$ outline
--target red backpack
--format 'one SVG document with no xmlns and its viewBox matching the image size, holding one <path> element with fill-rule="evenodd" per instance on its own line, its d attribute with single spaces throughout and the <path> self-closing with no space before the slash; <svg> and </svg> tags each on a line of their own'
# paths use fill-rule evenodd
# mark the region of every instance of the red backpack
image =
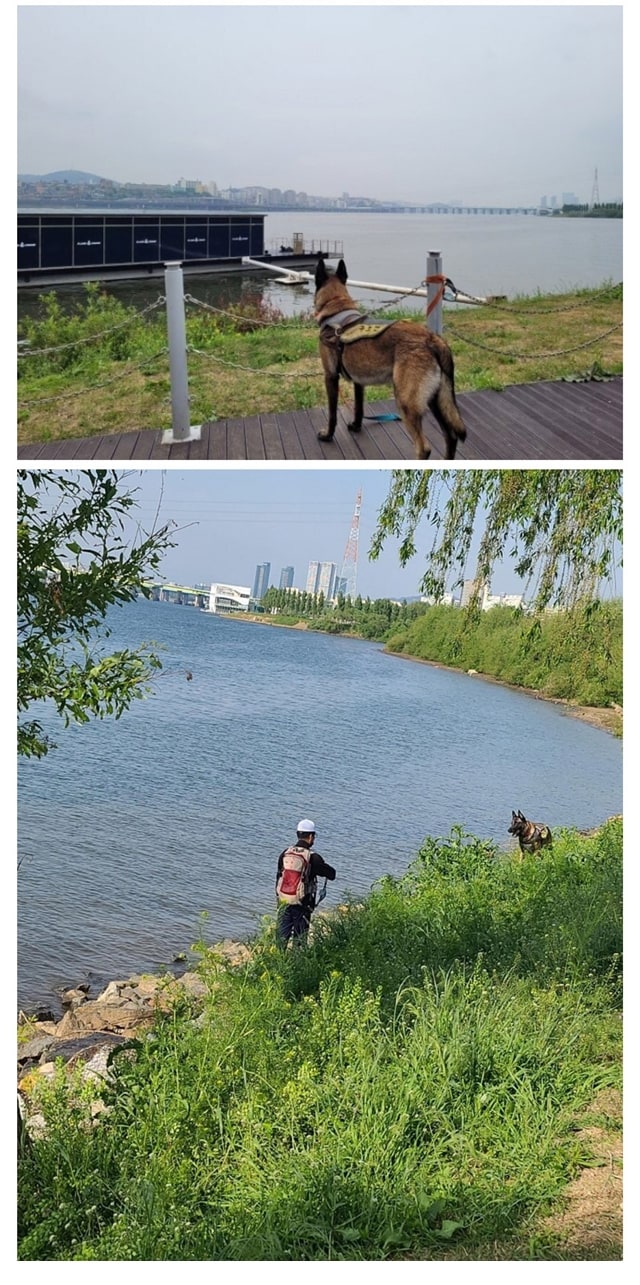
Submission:
<svg viewBox="0 0 640 1285">
<path fill-rule="evenodd" d="M 281 901 L 291 904 L 301 904 L 307 895 L 310 869 L 311 851 L 301 846 L 292 846 L 285 851 L 282 859 L 283 871 L 276 884 L 276 894 Z"/>
</svg>

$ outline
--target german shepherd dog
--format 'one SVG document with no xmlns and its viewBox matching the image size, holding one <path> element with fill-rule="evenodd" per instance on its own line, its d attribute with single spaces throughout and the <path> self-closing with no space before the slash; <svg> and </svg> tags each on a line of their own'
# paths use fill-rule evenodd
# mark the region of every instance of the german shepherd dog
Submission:
<svg viewBox="0 0 640 1285">
<path fill-rule="evenodd" d="M 340 374 L 354 383 L 354 420 L 347 426 L 352 433 L 361 430 L 364 407 L 364 385 L 392 383 L 396 401 L 404 425 L 414 443 L 417 459 L 429 459 L 432 447 L 423 432 L 422 421 L 428 406 L 444 434 L 447 459 L 454 459 L 458 442 L 465 439 L 466 431 L 456 403 L 454 388 L 454 365 L 451 350 L 444 340 L 420 323 L 402 320 L 389 323 L 374 337 L 362 337 L 350 343 L 341 338 L 342 332 L 362 318 L 346 287 L 347 271 L 344 261 L 340 260 L 334 273 L 328 272 L 322 257 L 316 267 L 314 310 L 320 329 L 320 348 L 329 408 L 328 427 L 317 435 L 322 441 L 332 440 L 336 427 Z"/>
<path fill-rule="evenodd" d="M 508 829 L 508 833 L 517 837 L 521 854 L 537 854 L 543 847 L 552 847 L 552 832 L 546 824 L 534 822 L 526 819 L 520 810 L 518 812 L 512 811 L 512 823 Z"/>
</svg>

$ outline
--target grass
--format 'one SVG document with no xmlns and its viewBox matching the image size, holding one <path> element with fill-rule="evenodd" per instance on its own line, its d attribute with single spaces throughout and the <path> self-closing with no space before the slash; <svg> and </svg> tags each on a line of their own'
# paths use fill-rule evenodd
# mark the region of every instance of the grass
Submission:
<svg viewBox="0 0 640 1285">
<path fill-rule="evenodd" d="M 593 1157 L 581 1126 L 598 1096 L 620 1084 L 621 820 L 611 820 L 592 838 L 562 831 L 542 858 L 520 862 L 456 827 L 446 839 L 428 839 L 404 877 L 380 879 L 365 901 L 317 918 L 311 945 L 283 954 L 274 946 L 272 921 L 266 921 L 247 964 L 231 969 L 202 946 L 200 967 L 209 995 L 199 1016 L 185 1003 L 159 1019 L 154 1034 L 116 1056 L 107 1112 L 89 1129 L 87 1101 L 68 1092 L 63 1075 L 41 1095 L 48 1131 L 22 1158 L 20 1168 L 20 1259 L 25 1260 L 349 1260 L 620 1257 L 619 1245 L 566 1251 L 550 1216 L 562 1209 L 567 1185 Z"/>
<path fill-rule="evenodd" d="M 63 315 L 53 294 L 42 296 L 42 316 L 22 323 L 20 337 L 29 339 L 31 352 L 42 354 L 20 359 L 18 428 L 20 443 L 171 426 L 165 315 L 156 311 L 145 319 L 91 285 L 84 301 L 71 315 Z M 599 290 L 578 290 L 560 295 L 524 297 L 477 308 L 445 308 L 445 334 L 455 354 L 457 391 L 564 378 L 622 372 L 622 287 L 606 282 Z M 324 405 L 325 396 L 317 349 L 317 329 L 310 317 L 286 321 L 258 299 L 247 302 L 238 322 L 220 314 L 188 310 L 187 333 L 192 422 L 274 413 Z M 370 401 L 391 396 L 390 388 L 370 388 Z M 63 352 L 46 354 L 41 350 L 67 343 Z M 340 394 L 348 402 L 352 394 L 345 385 Z M 92 335 L 92 343 L 79 342 Z"/>
</svg>

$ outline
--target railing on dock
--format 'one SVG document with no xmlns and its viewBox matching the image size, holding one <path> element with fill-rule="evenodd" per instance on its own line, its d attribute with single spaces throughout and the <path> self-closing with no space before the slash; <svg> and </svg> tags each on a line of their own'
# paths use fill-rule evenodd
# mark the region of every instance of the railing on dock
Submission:
<svg viewBox="0 0 640 1285">
<path fill-rule="evenodd" d="M 331 258 L 338 258 L 343 257 L 344 251 L 343 241 L 334 239 L 316 239 L 306 240 L 302 234 L 294 233 L 289 242 L 273 239 L 268 244 L 268 253 L 275 255 L 279 255 L 284 252 L 300 255 L 317 255 L 322 253 Z"/>
</svg>

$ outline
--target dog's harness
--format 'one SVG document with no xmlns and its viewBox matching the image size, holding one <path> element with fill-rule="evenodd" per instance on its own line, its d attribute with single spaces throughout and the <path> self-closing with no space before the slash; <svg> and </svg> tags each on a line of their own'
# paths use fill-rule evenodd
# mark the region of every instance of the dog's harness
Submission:
<svg viewBox="0 0 640 1285">
<path fill-rule="evenodd" d="M 351 377 L 344 367 L 343 354 L 345 346 L 363 339 L 375 338 L 393 324 L 393 320 L 382 321 L 364 315 L 353 309 L 349 309 L 320 320 L 320 342 L 336 350 L 339 374 L 351 381 Z"/>
<path fill-rule="evenodd" d="M 537 823 L 529 823 L 533 825 L 533 832 L 528 838 L 520 840 L 522 848 L 526 851 L 533 854 L 551 839 L 551 832 L 548 826 Z"/>
</svg>

